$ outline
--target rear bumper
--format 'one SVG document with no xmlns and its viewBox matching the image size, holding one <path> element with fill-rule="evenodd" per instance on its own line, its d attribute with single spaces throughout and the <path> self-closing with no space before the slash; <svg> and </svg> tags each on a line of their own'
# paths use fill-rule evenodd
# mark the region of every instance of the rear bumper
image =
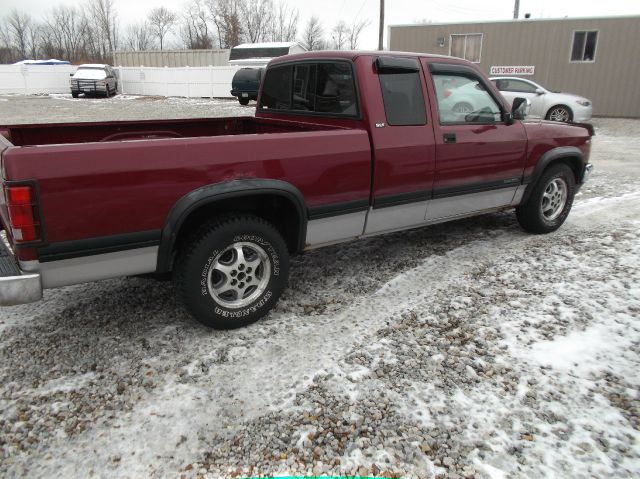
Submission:
<svg viewBox="0 0 640 479">
<path fill-rule="evenodd" d="M 20 269 L 13 254 L 2 240 L 0 240 L 0 306 L 9 306 L 28 303 L 37 301 L 42 298 L 42 288 L 40 273 L 24 273 Z"/>
</svg>

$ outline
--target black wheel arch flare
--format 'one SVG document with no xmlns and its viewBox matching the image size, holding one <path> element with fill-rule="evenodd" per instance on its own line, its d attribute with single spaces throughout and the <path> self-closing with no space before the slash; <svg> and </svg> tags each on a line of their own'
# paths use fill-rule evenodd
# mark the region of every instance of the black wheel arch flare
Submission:
<svg viewBox="0 0 640 479">
<path fill-rule="evenodd" d="M 295 251 L 299 252 L 303 250 L 306 234 L 308 213 L 303 194 L 293 185 L 284 181 L 271 179 L 241 179 L 206 185 L 188 193 L 178 200 L 169 212 L 162 230 L 159 248 L 156 273 L 165 273 L 171 270 L 175 249 L 176 242 L 182 226 L 191 214 L 200 208 L 224 200 L 262 195 L 272 195 L 282 197 L 293 204 L 297 213 L 298 228 Z"/>
</svg>

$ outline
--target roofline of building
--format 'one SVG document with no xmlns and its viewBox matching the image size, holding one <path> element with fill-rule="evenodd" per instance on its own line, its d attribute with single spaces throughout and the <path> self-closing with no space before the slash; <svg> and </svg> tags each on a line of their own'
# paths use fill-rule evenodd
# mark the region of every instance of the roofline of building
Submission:
<svg viewBox="0 0 640 479">
<path fill-rule="evenodd" d="M 476 24 L 490 24 L 513 23 L 538 22 L 571 21 L 598 20 L 623 19 L 636 18 L 640 20 L 640 15 L 619 15 L 617 16 L 578 17 L 546 18 L 512 19 L 477 21 L 455 22 L 419 23 L 399 24 L 388 25 L 389 29 L 397 27 L 418 27 L 441 26 Z"/>
</svg>

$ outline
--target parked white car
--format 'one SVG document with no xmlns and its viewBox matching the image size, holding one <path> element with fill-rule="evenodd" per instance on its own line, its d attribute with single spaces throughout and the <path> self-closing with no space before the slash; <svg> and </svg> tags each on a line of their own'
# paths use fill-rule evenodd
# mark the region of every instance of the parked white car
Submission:
<svg viewBox="0 0 640 479">
<path fill-rule="evenodd" d="M 117 78 L 115 70 L 110 65 L 100 64 L 84 64 L 79 66 L 77 71 L 71 76 L 70 85 L 73 98 L 77 98 L 81 92 L 87 95 L 100 95 L 108 97 L 117 93 Z"/>
<path fill-rule="evenodd" d="M 480 114 L 499 121 L 500 116 L 500 112 L 495 102 L 490 95 L 480 83 L 476 80 L 467 79 L 457 76 L 440 75 L 434 79 L 438 101 L 439 113 L 441 121 L 450 122 L 466 122 L 466 116 L 473 113 Z"/>
<path fill-rule="evenodd" d="M 589 121 L 592 117 L 592 102 L 588 99 L 574 94 L 551 91 L 530 80 L 518 77 L 491 77 L 490 79 L 510 103 L 517 97 L 527 98 L 532 103 L 527 117 L 540 118 L 555 121 L 579 123 Z"/>
</svg>

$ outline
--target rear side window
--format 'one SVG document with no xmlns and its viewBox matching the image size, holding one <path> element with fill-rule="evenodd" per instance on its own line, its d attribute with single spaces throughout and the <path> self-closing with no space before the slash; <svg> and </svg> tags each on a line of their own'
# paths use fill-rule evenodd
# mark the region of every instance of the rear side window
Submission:
<svg viewBox="0 0 640 479">
<path fill-rule="evenodd" d="M 426 124 L 426 114 L 423 93 L 420 79 L 419 72 L 412 72 L 408 73 L 380 73 L 379 75 L 386 116 L 388 124 L 394 126 L 421 125 Z"/>
<path fill-rule="evenodd" d="M 272 110 L 291 110 L 291 104 L 292 82 L 293 66 L 289 65 L 271 67 L 267 72 L 264 82 L 260 108 Z"/>
<path fill-rule="evenodd" d="M 268 110 L 277 110 L 285 112 L 318 114 L 324 116 L 345 116 L 354 117 L 359 115 L 354 75 L 351 64 L 347 62 L 305 62 L 300 64 L 276 66 L 269 68 L 266 73 L 259 109 Z"/>
</svg>

